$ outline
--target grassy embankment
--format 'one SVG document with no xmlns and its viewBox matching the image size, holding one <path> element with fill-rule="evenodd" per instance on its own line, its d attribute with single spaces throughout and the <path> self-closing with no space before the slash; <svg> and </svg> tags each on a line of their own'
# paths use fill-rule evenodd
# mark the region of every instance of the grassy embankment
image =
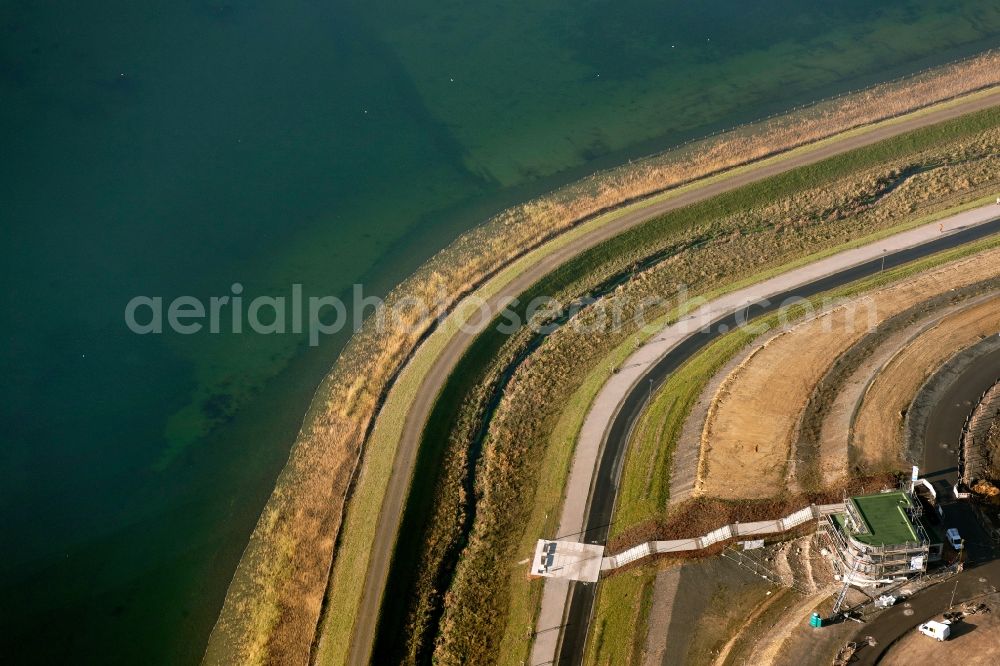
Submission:
<svg viewBox="0 0 1000 666">
<path fill-rule="evenodd" d="M 523 438 L 512 437 L 516 430 L 492 430 L 481 475 L 480 498 L 477 517 L 488 516 L 481 521 L 477 518 L 477 525 L 487 524 L 485 535 L 474 529 L 470 544 L 463 555 L 458 577 L 450 592 L 448 605 L 454 609 L 468 608 L 468 613 L 480 613 L 486 624 L 507 619 L 505 611 L 495 610 L 503 603 L 502 596 L 492 589 L 490 600 L 482 601 L 483 585 L 463 583 L 461 573 L 475 570 L 483 583 L 501 576 L 511 579 L 511 588 L 522 587 L 523 576 L 506 574 L 508 554 L 496 550 L 498 543 L 519 543 L 522 539 L 533 540 L 537 534 L 552 532 L 555 510 L 547 510 L 540 529 L 528 536 L 524 526 L 536 518 L 525 504 L 537 487 L 543 487 L 546 495 L 558 498 L 561 494 L 561 478 L 550 484 L 537 484 L 538 460 L 546 458 L 545 474 L 564 475 L 569 453 L 564 445 L 554 461 L 548 458 L 553 447 L 538 444 L 540 433 L 573 430 L 557 423 L 559 413 L 552 413 L 552 405 L 565 404 L 582 379 L 581 372 L 597 365 L 593 362 L 603 357 L 608 339 L 603 339 L 582 353 L 574 353 L 572 361 L 577 365 L 576 375 L 568 376 L 555 392 L 521 391 L 522 408 L 530 407 L 531 413 L 508 408 L 520 398 L 510 398 L 520 390 L 515 383 L 501 405 L 500 418 L 506 412 L 517 415 L 517 427 L 527 427 L 530 431 L 522 430 Z M 901 137 L 863 150 L 763 182 L 668 215 L 613 240 L 587 253 L 546 280 L 547 293 L 562 294 L 585 291 L 588 286 L 641 258 L 642 254 L 664 247 L 664 243 L 707 220 L 717 220 L 738 211 L 766 208 L 770 201 L 824 183 L 828 183 L 860 169 L 918 153 L 923 150 L 972 136 L 997 124 L 996 112 L 989 112 Z M 495 639 L 496 630 L 487 628 L 473 618 L 469 629 L 463 628 L 464 620 L 449 615 L 446 609 L 444 628 L 448 634 L 475 637 L 476 644 L 467 644 L 459 637 L 460 647 L 450 650 L 447 635 L 437 656 L 466 654 Z M 533 611 L 512 613 L 501 643 L 500 656 L 516 661 L 522 658 L 525 644 L 529 642 Z M 734 275 L 724 270 L 697 286 L 717 288 L 740 278 L 756 280 L 745 273 Z M 773 265 L 772 270 L 792 259 L 807 254 L 793 243 L 786 255 L 760 263 L 750 262 L 750 266 Z M 837 244 L 838 236 L 831 243 L 829 234 L 822 233 L 802 245 L 807 250 Z M 899 230 L 899 220 L 883 216 L 873 227 L 885 232 Z M 688 238 L 678 252 L 719 240 L 711 233 L 708 238 Z M 490 459 L 491 452 L 496 452 L 495 441 L 521 441 L 518 446 Z M 535 599 L 522 604 L 525 589 L 513 594 L 512 607 L 534 608 Z M 879 188 L 899 186 L 889 177 L 889 183 L 877 180 L 873 185 L 877 201 Z M 855 193 L 862 200 L 872 199 L 872 192 L 863 187 Z M 476 378 L 455 373 L 471 390 Z M 841 219 L 842 226 L 850 232 L 846 237 L 857 237 L 857 230 Z M 526 468 L 524 452 L 529 449 L 535 452 Z M 530 362 L 537 370 L 546 368 L 545 362 Z M 545 498 L 535 496 L 537 510 Z M 823 207 L 821 211 L 829 218 L 832 212 Z M 578 405 L 590 404 L 588 400 L 579 400 Z M 710 288 L 696 293 L 710 293 Z M 508 655 L 506 646 L 515 652 Z M 468 603 L 475 596 L 476 604 Z M 540 353 L 550 346 L 547 342 Z M 442 533 L 449 531 L 438 526 Z"/>
<path fill-rule="evenodd" d="M 339 663 L 345 655 L 358 601 L 357 579 L 364 575 L 367 565 L 367 552 L 384 484 L 393 456 L 401 424 L 383 416 L 368 443 L 369 457 L 356 485 L 354 509 L 347 518 L 352 524 L 339 543 L 321 639 L 319 643 L 322 662 Z M 465 238 L 441 254 L 430 267 L 401 288 L 397 296 L 405 295 L 414 282 L 424 279 L 448 292 L 461 294 L 463 290 L 454 286 L 458 278 L 447 272 L 436 272 L 445 264 L 464 266 L 461 284 L 472 284 L 471 276 L 503 261 L 493 252 L 489 262 L 475 261 L 470 267 L 463 252 L 504 246 L 503 239 L 521 235 L 518 242 L 511 241 L 513 247 L 524 246 L 524 241 L 539 238 L 538 228 L 549 233 L 568 224 L 565 219 L 586 214 L 619 199 L 636 197 L 644 191 L 635 184 L 639 181 L 619 170 L 587 180 L 552 199 L 535 203 L 504 215 L 500 221 L 480 230 L 480 236 L 488 236 L 498 223 L 504 233 L 486 245 L 473 238 Z M 404 358 L 413 341 L 388 345 L 371 336 L 363 339 L 344 354 L 347 359 L 319 394 L 326 399 L 324 404 L 314 405 L 303 431 L 308 440 L 313 422 L 327 421 L 315 437 L 334 436 L 341 442 L 331 454 L 329 441 L 315 443 L 314 457 L 322 449 L 328 454 L 320 461 L 303 459 L 294 452 L 289 467 L 309 467 L 311 478 L 320 479 L 332 465 L 342 465 L 350 459 L 351 444 L 344 438 L 357 440 L 358 427 L 339 429 L 326 416 L 327 406 L 338 403 L 343 378 L 352 377 L 347 404 L 355 403 L 355 408 L 341 410 L 350 421 L 363 423 L 377 391 L 377 383 L 386 379 L 384 368 L 396 367 L 394 359 Z M 662 156 L 640 165 L 660 188 L 698 176 L 700 170 L 716 170 L 743 158 L 738 151 L 764 144 L 759 137 L 748 144 L 746 136 L 721 148 L 730 139 L 722 137 L 713 140 L 702 154 L 714 156 L 714 161 L 699 160 L 679 168 L 668 169 L 671 156 Z M 395 383 L 382 414 L 402 415 L 429 367 L 456 327 L 451 325 L 431 335 Z M 483 287 L 484 295 L 494 291 L 541 258 L 579 235 L 611 222 L 624 212 L 617 211 L 586 222 L 511 265 Z M 852 111 L 833 118 L 829 109 L 825 112 L 826 132 L 899 111 L 902 98 L 914 104 L 919 97 L 901 91 L 888 92 L 879 99 L 868 98 L 870 105 L 879 108 L 876 113 L 851 99 Z M 809 132 L 794 133 L 795 122 L 783 118 L 785 140 L 798 142 L 813 140 L 819 128 L 812 119 L 807 122 Z M 939 86 L 934 94 L 976 88 L 985 81 L 978 73 L 966 77 L 957 76 L 955 85 Z M 744 169 L 736 169 L 689 186 L 676 189 L 646 201 L 645 205 L 671 197 L 689 189 L 740 173 Z M 284 499 L 277 504 L 295 505 L 294 493 L 275 492 Z M 370 352 L 364 363 L 349 363 L 358 350 Z M 290 533 L 283 541 L 286 551 L 299 542 Z M 266 588 L 268 575 L 266 571 L 252 585 Z M 280 530 L 263 530 L 269 534 L 263 541 L 278 539 Z M 821 141 L 789 154 L 812 150 L 826 143 Z M 450 325 L 461 321 L 462 314 L 447 318 Z M 247 557 L 252 559 L 258 549 L 252 544 Z M 380 347 L 394 350 L 389 357 L 379 351 Z M 281 506 L 269 507 L 268 511 L 284 513 Z M 751 156 L 762 154 L 759 148 L 746 153 Z M 261 597 L 277 599 L 277 595 L 264 593 Z M 852 136 L 869 130 L 865 129 L 847 133 Z M 275 555 L 266 548 L 260 552 L 264 555 Z M 373 364 L 378 365 L 377 372 L 368 372 Z M 890 99 L 890 103 L 882 106 L 883 99 Z M 244 608 L 250 615 L 258 611 Z M 785 155 L 772 160 L 786 159 Z"/>
<path fill-rule="evenodd" d="M 671 376 L 658 391 L 637 425 L 623 471 L 613 530 L 618 535 L 626 531 L 632 533 L 623 537 L 628 542 L 654 538 L 664 529 L 657 524 L 671 521 L 667 509 L 671 457 L 676 439 L 691 407 L 712 377 L 738 352 L 768 329 L 796 319 L 803 314 L 816 311 L 827 298 L 850 298 L 899 281 L 937 266 L 999 246 L 1000 237 L 992 237 L 937 254 L 859 281 L 816 297 L 791 309 L 785 314 L 772 314 L 755 321 L 757 332 L 737 330 L 718 339 L 694 356 Z M 647 566 L 645 576 L 638 573 L 624 576 L 613 587 L 613 592 L 605 594 L 603 586 L 598 597 L 593 626 L 600 629 L 601 641 L 592 640 L 588 657 L 589 663 L 626 663 L 630 652 L 621 647 L 637 639 L 633 627 L 644 626 L 645 617 L 622 618 L 621 599 L 637 599 L 643 596 L 652 569 Z"/>
<path fill-rule="evenodd" d="M 602 582 L 600 593 L 606 604 L 612 612 L 602 618 L 602 623 L 593 626 L 591 653 L 604 656 L 603 663 L 621 665 L 642 663 L 642 656 L 654 588 L 656 571 L 655 567 L 640 567 Z M 628 636 L 628 640 L 622 641 L 620 636 Z"/>
</svg>

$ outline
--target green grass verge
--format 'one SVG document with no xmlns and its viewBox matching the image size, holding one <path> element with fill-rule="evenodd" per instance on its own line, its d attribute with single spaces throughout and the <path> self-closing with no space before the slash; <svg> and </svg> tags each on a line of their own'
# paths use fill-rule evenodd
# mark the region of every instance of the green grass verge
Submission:
<svg viewBox="0 0 1000 666">
<path fill-rule="evenodd" d="M 651 606 L 657 568 L 648 566 L 634 569 L 601 583 L 599 603 L 605 612 L 592 624 L 585 664 L 611 664 L 625 666 L 642 663 L 642 655 L 645 644 L 647 623 Z"/>
</svg>

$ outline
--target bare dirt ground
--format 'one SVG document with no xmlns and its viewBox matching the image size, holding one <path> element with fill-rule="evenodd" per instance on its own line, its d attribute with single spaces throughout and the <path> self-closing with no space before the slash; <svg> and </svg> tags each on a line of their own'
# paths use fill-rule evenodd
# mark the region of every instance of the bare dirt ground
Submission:
<svg viewBox="0 0 1000 666">
<path fill-rule="evenodd" d="M 671 610 L 675 601 L 680 581 L 681 565 L 677 564 L 661 571 L 656 576 L 652 601 L 648 618 L 646 642 L 643 657 L 643 666 L 658 666 L 663 662 L 665 653 L 667 649 L 667 634 L 669 629 L 671 617 Z"/>
<path fill-rule="evenodd" d="M 801 412 L 814 386 L 834 360 L 878 323 L 931 296 L 1000 274 L 1000 250 L 992 250 L 980 255 L 960 260 L 856 299 L 847 304 L 804 321 L 755 350 L 722 383 L 709 410 L 703 434 L 696 493 L 724 498 L 762 498 L 772 496 L 789 485 L 788 471 L 794 469 L 790 454 Z"/>
<path fill-rule="evenodd" d="M 784 654 L 788 636 L 798 625 L 806 625 L 812 609 L 827 600 L 831 593 L 832 572 L 820 553 L 813 536 L 809 535 L 751 552 L 750 556 L 771 572 L 772 579 L 781 578 L 782 587 L 762 579 L 753 569 L 721 555 L 701 560 L 672 564 L 657 575 L 650 612 L 643 661 L 646 666 L 708 664 L 772 663 L 767 659 Z M 838 646 L 839 636 L 830 642 L 833 652 Z"/>
<path fill-rule="evenodd" d="M 827 615 L 831 608 L 831 597 L 839 590 L 827 561 L 822 557 L 816 536 L 792 540 L 776 553 L 774 561 L 779 572 L 786 568 L 790 577 L 786 582 L 795 585 L 795 592 L 750 618 L 741 631 L 733 636 L 727 653 L 721 653 L 715 662 L 715 666 L 727 664 L 782 665 L 823 664 L 828 662 L 827 655 L 835 654 L 843 638 L 854 629 L 836 625 L 817 630 L 808 626 L 809 615 L 815 610 Z"/>
<path fill-rule="evenodd" d="M 922 384 L 931 373 L 957 351 L 1000 331 L 1000 295 L 977 302 L 941 320 L 903 347 L 873 381 L 863 399 L 853 425 L 852 445 L 859 464 L 867 466 L 885 465 L 899 462 L 903 453 L 902 441 L 905 412 Z"/>
<path fill-rule="evenodd" d="M 953 629 L 952 635 L 947 641 L 939 642 L 914 630 L 907 634 L 891 647 L 879 663 L 885 666 L 908 666 L 912 664 L 960 664 L 964 666 L 993 666 L 1000 663 L 1000 615 L 994 612 L 969 616 L 960 621 Z"/>
<path fill-rule="evenodd" d="M 865 391 L 878 373 L 907 342 L 943 318 L 968 306 L 968 300 L 951 306 L 930 311 L 904 328 L 893 333 L 882 340 L 860 366 L 842 382 L 824 420 L 820 436 L 819 465 L 824 485 L 830 487 L 843 482 L 848 478 L 848 442 L 851 423 Z M 724 381 L 753 354 L 776 337 L 783 334 L 786 329 L 778 329 L 764 333 L 726 363 L 705 386 L 686 419 L 676 443 L 672 469 L 669 502 L 673 506 L 690 498 L 695 488 L 702 436 L 711 406 Z"/>
<path fill-rule="evenodd" d="M 674 458 L 671 470 L 671 482 L 669 496 L 669 505 L 674 506 L 690 498 L 695 490 L 703 430 L 715 397 L 727 377 L 761 347 L 784 332 L 780 330 L 774 330 L 762 335 L 740 352 L 734 355 L 708 382 L 685 420 L 675 446 Z"/>
<path fill-rule="evenodd" d="M 643 663 L 648 666 L 688 666 L 692 664 L 710 664 L 717 652 L 729 638 L 731 632 L 742 624 L 742 617 L 781 589 L 759 578 L 749 570 L 722 556 L 714 556 L 699 560 L 688 560 L 674 565 L 657 576 L 648 622 L 646 649 L 643 655 Z"/>
<path fill-rule="evenodd" d="M 770 666 L 777 663 L 779 658 L 786 654 L 785 645 L 794 630 L 808 625 L 808 619 L 813 611 L 822 605 L 836 590 L 835 586 L 831 585 L 825 588 L 807 596 L 799 598 L 796 603 L 788 604 L 771 622 L 771 626 L 761 634 L 750 652 L 746 663 L 750 663 L 760 666 Z"/>
<path fill-rule="evenodd" d="M 715 397 L 702 434 L 702 457 L 700 493 L 727 498 L 761 498 L 771 496 L 782 487 L 789 462 L 792 434 L 807 396 L 835 356 L 861 336 L 868 326 L 867 321 L 863 324 L 846 308 L 839 308 L 803 322 L 758 348 L 726 378 Z"/>
<path fill-rule="evenodd" d="M 848 456 L 851 423 L 866 390 L 884 366 L 891 361 L 894 355 L 911 340 L 947 316 L 967 306 L 967 301 L 957 305 L 929 312 L 909 325 L 885 337 L 864 361 L 840 385 L 821 426 L 819 447 L 820 469 L 824 483 L 830 486 L 845 481 L 849 473 Z"/>
</svg>

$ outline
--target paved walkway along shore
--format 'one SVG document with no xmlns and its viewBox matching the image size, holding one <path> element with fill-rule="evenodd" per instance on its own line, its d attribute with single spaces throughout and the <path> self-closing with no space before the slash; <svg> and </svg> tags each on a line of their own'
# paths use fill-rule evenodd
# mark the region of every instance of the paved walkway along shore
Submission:
<svg viewBox="0 0 1000 666">
<path fill-rule="evenodd" d="M 1000 105 L 1000 91 L 994 91 L 963 102 L 930 109 L 912 117 L 873 126 L 868 129 L 826 142 L 806 150 L 766 160 L 746 169 L 655 203 L 630 205 L 617 219 L 568 243 L 536 263 L 498 290 L 487 301 L 484 310 L 498 313 L 505 304 L 552 271 L 581 253 L 629 229 L 670 211 L 690 205 L 757 181 L 914 130 L 995 106 Z M 405 419 L 403 434 L 399 442 L 390 480 L 379 515 L 361 602 L 356 619 L 348 663 L 361 666 L 369 662 L 381 603 L 400 520 L 405 502 L 423 430 L 438 395 L 454 368 L 477 334 L 471 327 L 466 327 L 451 338 L 426 375 Z"/>
<path fill-rule="evenodd" d="M 665 328 L 624 362 L 621 370 L 606 382 L 592 404 L 583 424 L 574 454 L 558 531 L 558 535 L 577 535 L 583 531 L 600 454 L 609 427 L 625 397 L 640 383 L 650 368 L 688 337 L 718 320 L 748 306 L 890 253 L 918 246 L 968 227 L 984 224 L 1000 217 L 1000 206 L 991 204 L 925 225 L 855 249 L 845 251 L 729 294 L 703 305 L 686 318 Z M 564 624 L 570 582 L 546 578 L 530 664 L 548 663 L 555 659 L 561 633 L 557 628 Z M 575 541 L 578 535 L 566 538 Z"/>
</svg>

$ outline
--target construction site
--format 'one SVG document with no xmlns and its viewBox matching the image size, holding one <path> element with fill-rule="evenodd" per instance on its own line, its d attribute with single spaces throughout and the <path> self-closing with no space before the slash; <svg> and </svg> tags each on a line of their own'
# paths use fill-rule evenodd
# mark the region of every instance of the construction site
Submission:
<svg viewBox="0 0 1000 666">
<path fill-rule="evenodd" d="M 834 562 L 841 579 L 859 586 L 875 586 L 894 582 L 899 579 L 926 572 L 929 564 L 940 560 L 943 550 L 943 541 L 935 530 L 924 526 L 925 517 L 919 502 L 911 493 L 900 491 L 880 493 L 853 497 L 846 499 L 844 512 L 830 515 L 820 526 L 836 558 Z"/>
<path fill-rule="evenodd" d="M 896 663 L 936 648 L 934 642 L 922 634 L 917 622 L 930 614 L 949 627 L 950 646 L 978 627 L 977 641 L 988 635 L 1000 638 L 1000 626 L 989 612 L 1000 607 L 1000 562 L 977 530 L 972 543 L 949 541 L 938 509 L 911 488 L 919 483 L 896 489 L 849 497 L 842 504 L 811 506 L 796 513 L 808 519 L 798 523 L 793 515 L 775 521 L 730 525 L 692 540 L 649 542 L 609 557 L 597 544 L 570 548 L 590 567 L 585 577 L 577 577 L 584 568 L 570 555 L 566 565 L 537 574 L 613 586 L 620 577 L 647 577 L 650 609 L 641 643 L 642 664 L 713 664 Z M 546 552 L 558 553 L 556 541 L 541 541 L 539 562 L 546 562 Z M 999 648 L 975 653 L 993 660 L 969 662 L 991 664 L 1000 656 Z"/>
<path fill-rule="evenodd" d="M 606 543 L 538 540 L 531 575 L 598 590 L 598 614 L 588 639 L 587 663 L 614 663 L 624 653 L 627 664 L 711 664 L 898 663 L 941 653 L 937 644 L 967 647 L 963 637 L 975 630 L 977 643 L 988 637 L 1000 646 L 1000 627 L 989 611 L 1000 606 L 1000 370 L 996 249 L 853 296 L 758 336 L 707 380 L 679 435 L 671 475 L 671 512 L 663 523 L 626 531 Z M 619 635 L 630 635 L 631 644 L 614 658 L 605 645 Z M 998 663 L 998 654 L 980 650 L 969 663 Z"/>
</svg>

